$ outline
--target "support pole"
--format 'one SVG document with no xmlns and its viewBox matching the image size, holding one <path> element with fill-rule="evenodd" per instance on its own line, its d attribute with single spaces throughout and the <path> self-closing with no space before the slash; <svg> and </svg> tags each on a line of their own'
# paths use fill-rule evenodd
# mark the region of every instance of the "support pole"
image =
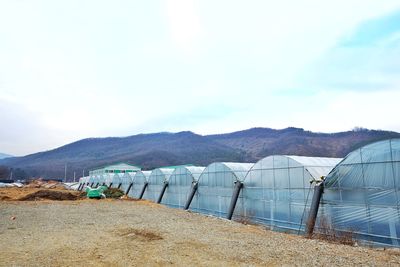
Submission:
<svg viewBox="0 0 400 267">
<path fill-rule="evenodd" d="M 81 185 L 83 184 L 79 183 L 77 190 L 78 191 L 80 191 Z"/>
<path fill-rule="evenodd" d="M 145 182 L 143 186 L 142 190 L 140 194 L 139 199 L 143 199 L 142 198 L 148 185 L 148 182 Z"/>
<path fill-rule="evenodd" d="M 122 183 L 119 183 L 117 188 L 120 189 L 122 185 Z"/>
<path fill-rule="evenodd" d="M 192 184 L 191 191 L 188 198 L 186 204 L 185 202 L 184 210 L 188 210 L 190 206 L 194 196 L 198 188 L 198 184 L 197 182 L 193 182 Z"/>
<path fill-rule="evenodd" d="M 314 192 L 311 205 L 309 214 L 306 225 L 306 234 L 307 238 L 312 236 L 316 221 L 319 207 L 321 198 L 323 191 L 324 185 L 323 187 L 323 182 L 319 184 L 317 184 L 314 188 Z"/>
<path fill-rule="evenodd" d="M 168 187 L 168 182 L 164 182 L 164 184 L 158 199 L 157 202 L 158 204 L 161 203 L 162 199 L 167 187 Z"/>
<path fill-rule="evenodd" d="M 127 190 L 126 191 L 125 195 L 128 195 L 133 185 L 133 183 L 130 183 L 130 184 Z"/>
<path fill-rule="evenodd" d="M 95 187 L 97 188 L 99 186 L 99 182 L 98 182 Z"/>
<path fill-rule="evenodd" d="M 94 182 L 89 186 L 92 187 L 93 187 Z"/>
<path fill-rule="evenodd" d="M 109 188 L 112 188 L 113 182 L 111 182 L 109 186 Z"/>
<path fill-rule="evenodd" d="M 239 181 L 236 181 L 235 184 L 233 194 L 231 200 L 231 201 L 228 212 L 227 219 L 230 220 L 231 220 L 233 215 L 238 198 L 240 194 L 240 192 L 243 186 L 243 183 Z"/>
</svg>

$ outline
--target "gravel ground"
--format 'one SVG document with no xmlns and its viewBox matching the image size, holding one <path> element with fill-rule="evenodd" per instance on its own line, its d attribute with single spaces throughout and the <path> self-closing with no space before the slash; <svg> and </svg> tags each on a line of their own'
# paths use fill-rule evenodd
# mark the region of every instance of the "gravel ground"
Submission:
<svg viewBox="0 0 400 267">
<path fill-rule="evenodd" d="M 168 265 L 191 266 L 280 266 L 284 265 L 295 266 L 339 266 L 358 265 L 381 266 L 400 266 L 400 250 L 380 250 L 327 243 L 323 241 L 306 239 L 300 236 L 285 234 L 266 230 L 262 227 L 247 225 L 166 207 L 145 201 L 111 200 L 83 200 L 81 201 L 47 201 L 25 202 L 4 201 L 0 203 L 0 266 L 161 266 Z"/>
</svg>

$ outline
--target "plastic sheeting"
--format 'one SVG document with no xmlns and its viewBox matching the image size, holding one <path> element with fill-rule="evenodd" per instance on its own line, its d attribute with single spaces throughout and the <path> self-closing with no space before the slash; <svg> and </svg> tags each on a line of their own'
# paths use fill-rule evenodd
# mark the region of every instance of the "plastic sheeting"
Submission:
<svg viewBox="0 0 400 267">
<path fill-rule="evenodd" d="M 132 182 L 133 184 L 128 195 L 130 197 L 135 198 L 139 198 L 141 192 L 144 185 L 148 180 L 149 175 L 150 177 L 151 171 L 138 171 L 132 178 Z"/>
<path fill-rule="evenodd" d="M 155 202 L 157 201 L 161 191 L 165 182 L 168 182 L 170 176 L 174 170 L 173 168 L 159 168 L 152 171 L 148 179 L 148 185 L 145 192 L 143 196 L 143 199 L 150 200 Z"/>
<path fill-rule="evenodd" d="M 85 188 L 85 186 L 89 183 L 90 179 L 90 176 L 84 176 L 86 177 L 81 177 L 79 180 L 79 185 L 83 188 L 81 189 Z"/>
<path fill-rule="evenodd" d="M 94 185 L 96 185 L 99 181 L 98 177 L 94 175 L 90 175 L 89 179 L 88 183 L 89 181 L 89 186 L 93 184 Z"/>
<path fill-rule="evenodd" d="M 392 139 L 374 143 L 363 147 L 352 152 L 339 164 L 337 165 L 327 177 L 325 183 L 325 187 L 318 216 L 319 219 L 323 218 L 335 229 L 339 231 L 350 231 L 356 234 L 358 238 L 366 242 L 396 246 L 400 247 L 400 143 L 400 139 Z"/>
<path fill-rule="evenodd" d="M 115 173 L 113 176 L 111 173 L 110 176 L 112 175 L 112 187 L 114 188 L 118 188 L 118 187 L 121 183 L 121 188 L 119 189 L 123 190 L 123 184 L 125 187 L 126 183 L 130 183 L 132 179 L 131 178 L 131 174 L 135 175 L 134 174 L 134 172 L 128 173 L 130 172 L 127 172 L 123 173 Z M 129 184 L 128 185 L 129 187 Z"/>
<path fill-rule="evenodd" d="M 107 184 L 108 186 L 109 176 L 108 174 L 100 174 L 102 175 L 98 175 L 97 177 L 99 185 L 99 186 L 103 185 L 104 182 L 106 186 Z M 96 186 L 96 183 L 93 185 Z"/>
<path fill-rule="evenodd" d="M 110 186 L 113 181 L 115 175 L 119 175 L 118 174 L 110 173 L 106 174 L 103 174 L 105 182 L 106 187 L 107 186 Z"/>
<path fill-rule="evenodd" d="M 120 188 L 125 194 L 129 186 L 133 181 L 133 177 L 134 177 L 136 173 L 134 172 L 130 173 L 125 173 L 121 178 L 119 182 L 121 183 L 121 186 Z"/>
<path fill-rule="evenodd" d="M 161 203 L 165 204 L 172 207 L 179 208 L 183 208 L 186 202 L 191 189 L 192 184 L 197 181 L 199 177 L 205 168 L 206 167 L 184 166 L 176 168 L 170 176 L 169 175 L 168 186 L 166 190 Z"/>
<path fill-rule="evenodd" d="M 248 173 L 243 183 L 243 188 L 234 215 L 236 217 L 246 217 L 258 222 L 269 225 L 272 228 L 277 228 L 283 230 L 304 230 L 304 225 L 306 220 L 305 211 L 307 211 L 312 198 L 313 192 L 310 184 L 310 180 L 319 179 L 323 176 L 327 175 L 341 159 L 335 158 L 306 157 L 296 156 L 286 156 L 274 155 L 262 159 L 255 164 Z"/>
<path fill-rule="evenodd" d="M 255 164 L 251 163 L 231 163 L 213 163 L 208 166 L 207 167 L 200 176 L 198 180 L 198 189 L 189 208 L 202 213 L 210 214 L 221 217 L 226 217 L 232 196 L 235 182 L 244 180 L 245 177 L 250 168 Z"/>
</svg>

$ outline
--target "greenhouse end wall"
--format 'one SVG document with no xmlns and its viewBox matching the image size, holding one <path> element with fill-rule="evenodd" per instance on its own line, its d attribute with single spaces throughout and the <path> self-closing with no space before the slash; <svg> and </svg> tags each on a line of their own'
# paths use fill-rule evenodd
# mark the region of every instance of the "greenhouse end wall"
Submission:
<svg viewBox="0 0 400 267">
<path fill-rule="evenodd" d="M 191 190 L 193 183 L 197 182 L 199 177 L 205 168 L 206 167 L 196 167 L 194 166 L 188 167 L 180 167 L 176 168 L 169 178 L 168 186 L 162 199 L 161 203 L 171 207 L 178 208 L 183 208 L 187 202 L 188 196 Z"/>
<path fill-rule="evenodd" d="M 335 158 L 301 157 L 299 156 L 270 156 L 262 159 L 254 165 L 245 178 L 240 202 L 235 212 L 236 217 L 244 217 L 256 222 L 267 225 L 272 229 L 276 228 L 285 231 L 304 231 L 304 227 L 313 193 L 313 186 L 310 181 L 319 179 L 323 176 L 327 175 L 341 159 Z"/>
<path fill-rule="evenodd" d="M 327 221 L 332 228 L 339 232 L 347 232 L 354 233 L 357 238 L 369 243 L 389 245 L 399 247 L 400 245 L 400 186 L 400 139 L 392 139 L 374 143 L 363 147 L 352 152 L 327 176 L 318 219 Z"/>
<path fill-rule="evenodd" d="M 134 198 L 139 198 L 144 185 L 148 180 L 149 175 L 150 177 L 151 171 L 139 171 L 135 173 L 135 174 L 132 178 L 132 186 L 128 194 L 129 197 Z"/>
<path fill-rule="evenodd" d="M 198 183 L 198 189 L 190 206 L 190 209 L 201 213 L 210 214 L 220 217 L 227 217 L 229 206 L 231 201 L 236 180 L 237 181 L 242 181 L 246 175 L 248 171 L 253 165 L 253 163 L 212 163 L 205 169 L 199 178 Z"/>
<path fill-rule="evenodd" d="M 148 179 L 148 185 L 145 192 L 143 196 L 143 199 L 149 200 L 155 202 L 157 201 L 164 184 L 164 182 L 168 182 L 169 177 L 175 169 L 170 169 L 160 168 L 152 171 Z"/>
</svg>

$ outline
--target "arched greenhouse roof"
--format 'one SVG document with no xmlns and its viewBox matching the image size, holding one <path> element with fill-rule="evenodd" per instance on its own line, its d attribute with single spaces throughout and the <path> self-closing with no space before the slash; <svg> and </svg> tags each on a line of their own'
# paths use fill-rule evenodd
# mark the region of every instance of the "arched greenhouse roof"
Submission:
<svg viewBox="0 0 400 267">
<path fill-rule="evenodd" d="M 148 181 L 149 176 L 151 175 L 151 171 L 138 171 L 133 175 L 132 180 L 132 181 L 137 183 L 138 182 L 143 182 L 143 183 L 147 181 Z"/>
<path fill-rule="evenodd" d="M 233 173 L 232 174 L 236 177 L 237 180 L 242 181 L 243 181 L 247 173 L 252 167 L 255 163 L 246 163 L 226 162 L 217 162 L 209 165 L 205 168 L 203 172 L 199 177 L 199 182 L 201 179 L 202 175 L 210 173 L 224 172 L 228 171 Z"/>
<path fill-rule="evenodd" d="M 174 175 L 184 174 L 188 174 L 192 177 L 193 181 L 197 181 L 202 173 L 204 171 L 205 167 L 193 166 L 180 166 L 182 167 L 177 167 L 171 174 L 169 177 L 173 176 Z"/>
<path fill-rule="evenodd" d="M 268 156 L 260 160 L 252 167 L 250 171 L 260 170 L 277 169 L 304 167 L 307 171 L 314 179 L 318 179 L 322 176 L 325 176 L 343 159 L 339 158 L 313 157 L 300 156 L 286 155 L 271 155 L 273 156 Z"/>
<path fill-rule="evenodd" d="M 375 142 L 357 149 L 348 154 L 329 174 L 326 178 L 325 183 L 326 187 L 334 187 L 338 186 L 345 187 L 361 188 L 369 187 L 373 188 L 380 187 L 400 187 L 399 182 L 400 173 L 396 167 L 400 161 L 400 139 L 396 138 Z"/>
<path fill-rule="evenodd" d="M 164 181 L 168 181 L 168 180 L 170 176 L 174 171 L 176 169 L 172 168 L 157 168 L 152 171 L 148 179 L 150 181 L 154 179 L 157 179 L 157 177 L 161 177 L 163 180 Z"/>
</svg>

